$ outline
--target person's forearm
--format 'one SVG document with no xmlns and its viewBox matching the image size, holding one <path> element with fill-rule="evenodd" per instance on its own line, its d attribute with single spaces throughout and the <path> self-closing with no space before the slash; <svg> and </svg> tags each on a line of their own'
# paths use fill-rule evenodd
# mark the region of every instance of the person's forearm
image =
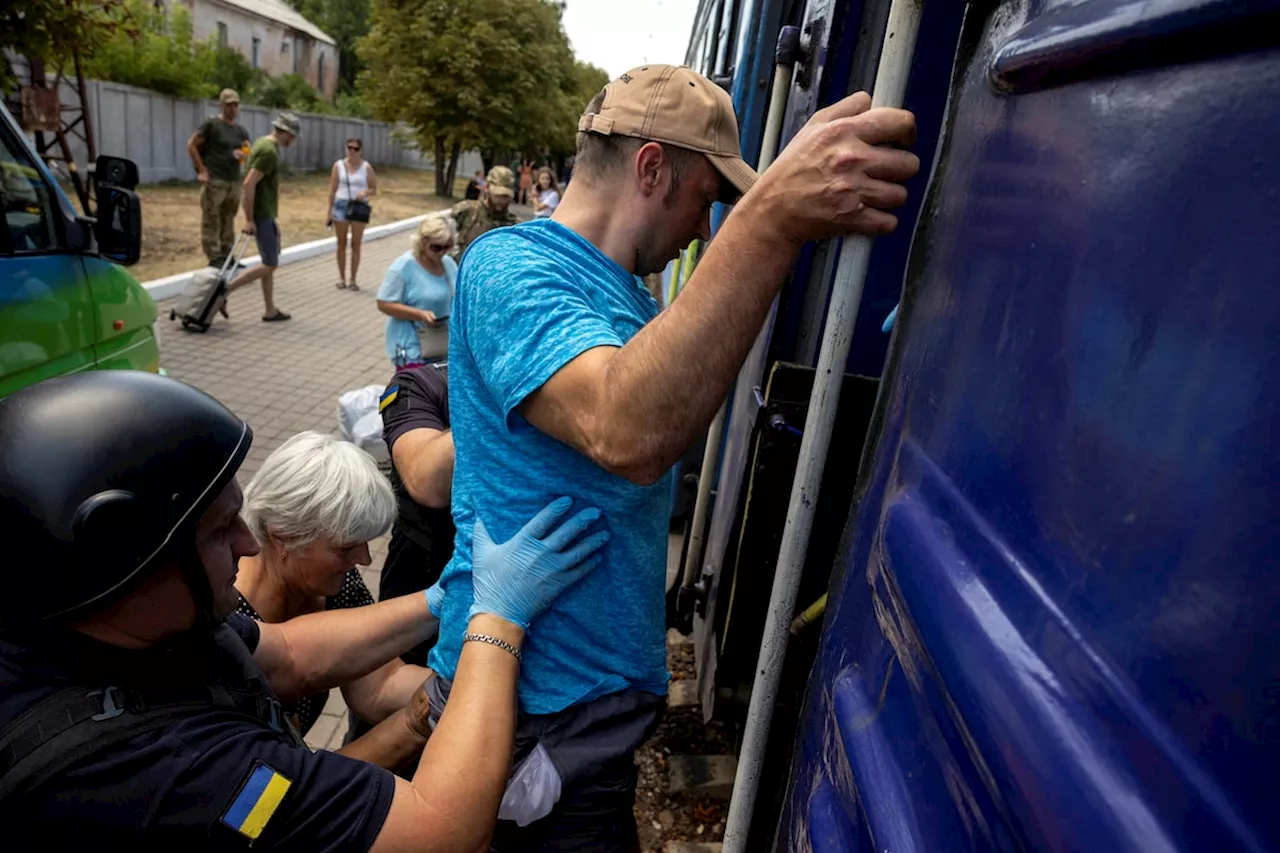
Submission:
<svg viewBox="0 0 1280 853">
<path fill-rule="evenodd" d="M 399 665 L 383 683 L 377 695 L 374 714 L 382 719 L 404 708 L 417 690 L 421 689 L 423 684 L 432 674 L 432 670 L 426 667 L 408 664 L 396 660 Z"/>
<path fill-rule="evenodd" d="M 407 490 L 414 501 L 423 506 L 442 509 L 450 507 L 452 479 L 455 461 L 455 448 L 451 432 L 447 431 L 424 443 L 418 452 L 400 455 L 408 458 L 403 466 L 397 465 L 397 469 Z"/>
<path fill-rule="evenodd" d="M 339 754 L 370 763 L 390 770 L 394 770 L 417 754 L 428 741 L 410 728 L 404 710 L 399 710 L 387 717 L 364 735 L 335 751 Z M 422 689 L 421 682 L 417 682 L 414 689 Z"/>
<path fill-rule="evenodd" d="M 729 391 L 737 373 L 764 322 L 772 302 L 801 247 L 766 229 L 747 227 L 759 214 L 752 209 L 748 196 L 726 220 L 676 301 L 628 342 L 608 362 L 601 388 L 599 431 L 602 439 L 614 444 L 618 458 L 629 459 L 635 480 L 652 482 L 666 472 L 706 428 Z"/>
<path fill-rule="evenodd" d="M 344 686 L 342 692 L 350 710 L 367 723 L 379 723 L 405 707 L 433 672 L 428 667 L 406 664 L 397 657 L 371 673 Z"/>
<path fill-rule="evenodd" d="M 480 642 L 464 643 L 456 674 L 444 712 L 424 751 L 412 781 L 427 807 L 440 816 L 445 837 L 439 839 L 440 850 L 487 850 L 512 762 L 517 709 L 516 690 L 520 662 L 506 650 Z M 472 618 L 467 631 L 497 637 L 519 647 L 524 634 L 517 626 L 496 617 L 483 615 Z"/>
<path fill-rule="evenodd" d="M 198 148 L 194 140 L 190 140 L 187 148 L 191 162 L 197 174 L 201 172 L 205 171 L 205 166 L 199 153 Z"/>
<path fill-rule="evenodd" d="M 289 701 L 341 685 L 364 676 L 428 639 L 438 631 L 439 622 L 429 611 L 425 595 L 413 593 L 367 606 L 308 614 L 277 624 L 287 650 L 286 659 L 272 672 L 267 672 L 270 683 L 282 700 Z"/>
<path fill-rule="evenodd" d="M 377 300 L 376 305 L 381 312 L 393 318 L 405 320 L 413 322 L 424 322 L 423 312 L 422 311 L 403 304 L 402 303 Z"/>
<path fill-rule="evenodd" d="M 245 217 L 247 223 L 254 223 L 253 210 L 256 191 L 256 185 L 246 183 L 243 189 L 242 198 L 242 205 Z"/>
</svg>

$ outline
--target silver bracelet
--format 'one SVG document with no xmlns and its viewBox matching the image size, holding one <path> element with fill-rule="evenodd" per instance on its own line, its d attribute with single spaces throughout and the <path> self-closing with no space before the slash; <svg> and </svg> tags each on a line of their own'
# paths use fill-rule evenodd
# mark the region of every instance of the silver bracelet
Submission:
<svg viewBox="0 0 1280 853">
<path fill-rule="evenodd" d="M 473 641 L 480 642 L 495 646 L 504 650 L 512 654 L 517 660 L 522 662 L 522 652 L 520 648 L 504 640 L 489 635 L 477 633 L 469 633 L 464 635 L 463 642 Z"/>
</svg>

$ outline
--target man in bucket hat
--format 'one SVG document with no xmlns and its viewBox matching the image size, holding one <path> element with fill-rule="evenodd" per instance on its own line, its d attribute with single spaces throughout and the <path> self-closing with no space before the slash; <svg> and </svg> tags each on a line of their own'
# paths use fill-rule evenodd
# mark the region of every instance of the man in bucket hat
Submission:
<svg viewBox="0 0 1280 853">
<path fill-rule="evenodd" d="M 247 164 L 248 171 L 243 184 L 243 206 L 246 222 L 242 232 L 256 236 L 261 261 L 260 265 L 239 275 L 228 284 L 228 293 L 255 281 L 261 281 L 265 310 L 262 318 L 264 322 L 288 321 L 292 316 L 278 309 L 274 301 L 274 272 L 279 263 L 281 237 L 278 222 L 278 210 L 280 163 L 280 148 L 290 146 L 299 133 L 300 123 L 295 114 L 284 112 L 277 116 L 272 125 L 272 132 L 258 139 L 251 148 Z"/>
<path fill-rule="evenodd" d="M 237 121 L 239 113 L 239 96 L 233 89 L 225 88 L 219 94 L 220 114 L 209 117 L 193 134 L 188 143 L 188 153 L 201 185 L 202 247 L 211 265 L 220 266 L 234 244 L 234 220 L 241 201 L 241 164 L 249 152 L 249 132 Z"/>
<path fill-rule="evenodd" d="M 550 495 L 567 494 L 601 508 L 611 535 L 600 569 L 555 602 L 524 658 L 513 780 L 492 845 L 498 851 L 638 851 L 633 811 L 637 776 L 632 753 L 652 732 L 667 689 L 664 606 L 670 468 L 707 428 L 742 364 L 790 267 L 806 241 L 852 232 L 883 235 L 897 225 L 890 211 L 906 201 L 904 182 L 919 170 L 918 157 L 897 147 L 912 143 L 915 119 L 903 110 L 872 108 L 865 92 L 854 95 L 814 115 L 761 176 L 742 160 L 732 100 L 720 87 L 688 68 L 650 64 L 622 75 L 591 100 L 580 120 L 574 176 L 553 216 L 479 236 L 461 267 L 450 324 L 450 402 L 455 450 L 452 506 L 457 532 L 453 557 L 441 576 L 441 632 L 429 660 L 445 693 L 459 658 L 472 591 L 473 525 L 478 509 L 498 535 L 508 535 Z M 681 294 L 662 315 L 638 278 L 662 270 L 693 238 L 710 239 L 710 208 L 715 202 L 736 203 Z"/>
<path fill-rule="evenodd" d="M 470 243 L 482 234 L 495 228 L 515 224 L 519 221 L 509 209 L 515 190 L 515 179 L 511 170 L 504 166 L 494 166 L 488 173 L 480 199 L 463 201 L 453 207 L 451 213 L 457 233 L 455 257 L 460 258 Z"/>
</svg>

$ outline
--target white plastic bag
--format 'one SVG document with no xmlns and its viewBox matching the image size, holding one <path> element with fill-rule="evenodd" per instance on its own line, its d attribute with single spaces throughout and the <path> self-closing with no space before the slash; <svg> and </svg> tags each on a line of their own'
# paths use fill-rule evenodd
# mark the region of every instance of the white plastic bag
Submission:
<svg viewBox="0 0 1280 853">
<path fill-rule="evenodd" d="M 519 765 L 508 781 L 501 803 L 498 818 L 504 820 L 514 820 L 521 828 L 549 814 L 561 795 L 561 778 L 542 743 L 538 743 L 533 750 Z"/>
<path fill-rule="evenodd" d="M 355 444 L 368 453 L 379 463 L 390 462 L 390 454 L 382 436 L 382 421 L 378 408 L 381 395 L 385 389 L 377 384 L 343 393 L 338 402 L 338 420 L 339 430 L 343 438 Z"/>
</svg>

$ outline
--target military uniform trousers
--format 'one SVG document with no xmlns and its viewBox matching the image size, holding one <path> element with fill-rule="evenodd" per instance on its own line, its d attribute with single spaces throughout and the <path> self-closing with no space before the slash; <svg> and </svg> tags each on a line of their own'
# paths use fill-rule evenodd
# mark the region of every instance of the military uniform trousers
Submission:
<svg viewBox="0 0 1280 853">
<path fill-rule="evenodd" d="M 241 202 L 242 194 L 241 182 L 212 179 L 202 187 L 201 195 L 202 225 L 201 235 L 203 252 L 210 261 L 227 256 L 233 250 L 235 231 L 235 218 Z"/>
</svg>

